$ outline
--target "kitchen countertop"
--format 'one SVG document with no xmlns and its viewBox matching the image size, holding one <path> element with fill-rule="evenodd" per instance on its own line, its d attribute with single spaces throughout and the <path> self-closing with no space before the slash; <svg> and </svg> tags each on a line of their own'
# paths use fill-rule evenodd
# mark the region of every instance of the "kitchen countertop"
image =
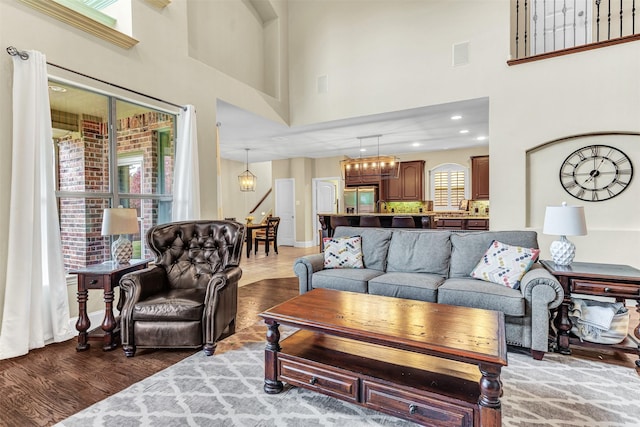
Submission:
<svg viewBox="0 0 640 427">
<path fill-rule="evenodd" d="M 344 213 L 319 213 L 318 216 L 344 216 L 349 217 L 372 216 L 426 216 L 435 217 L 435 219 L 489 219 L 489 215 L 475 215 L 467 212 L 449 211 L 428 211 L 424 212 L 414 212 L 374 213 L 350 214 Z"/>
</svg>

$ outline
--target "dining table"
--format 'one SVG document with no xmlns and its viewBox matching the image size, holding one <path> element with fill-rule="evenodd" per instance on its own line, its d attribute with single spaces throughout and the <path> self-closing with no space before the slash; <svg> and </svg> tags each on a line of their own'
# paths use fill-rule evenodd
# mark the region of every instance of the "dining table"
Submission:
<svg viewBox="0 0 640 427">
<path fill-rule="evenodd" d="M 253 232 L 254 234 L 254 230 L 267 229 L 267 224 L 256 224 L 253 223 L 249 224 L 245 224 L 246 230 L 246 254 L 249 259 L 254 239 Z"/>
</svg>

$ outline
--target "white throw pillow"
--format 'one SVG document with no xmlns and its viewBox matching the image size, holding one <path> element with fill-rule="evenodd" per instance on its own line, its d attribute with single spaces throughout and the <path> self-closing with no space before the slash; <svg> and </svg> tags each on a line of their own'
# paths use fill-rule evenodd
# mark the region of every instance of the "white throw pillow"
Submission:
<svg viewBox="0 0 640 427">
<path fill-rule="evenodd" d="M 507 286 L 513 289 L 518 289 L 520 285 L 520 281 L 524 275 L 531 267 L 538 257 L 540 250 L 532 248 L 525 248 L 517 246 L 513 246 L 494 240 L 479 262 L 471 273 L 472 277 Z"/>
<path fill-rule="evenodd" d="M 361 247 L 362 240 L 360 236 L 352 237 L 328 238 L 323 238 L 324 246 L 324 269 L 350 268 L 364 268 L 363 262 L 362 245 Z"/>
</svg>

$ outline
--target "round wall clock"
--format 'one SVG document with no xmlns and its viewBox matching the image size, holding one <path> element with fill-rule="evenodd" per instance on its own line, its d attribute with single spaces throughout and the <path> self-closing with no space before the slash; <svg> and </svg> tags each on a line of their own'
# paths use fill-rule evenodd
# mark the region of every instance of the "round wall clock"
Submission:
<svg viewBox="0 0 640 427">
<path fill-rule="evenodd" d="M 567 157 L 562 164 L 559 176 L 562 187 L 571 195 L 580 200 L 597 202 L 611 199 L 624 191 L 630 183 L 633 175 L 633 167 L 630 158 L 623 152 L 617 148 L 605 145 L 591 145 L 576 150 Z"/>
</svg>

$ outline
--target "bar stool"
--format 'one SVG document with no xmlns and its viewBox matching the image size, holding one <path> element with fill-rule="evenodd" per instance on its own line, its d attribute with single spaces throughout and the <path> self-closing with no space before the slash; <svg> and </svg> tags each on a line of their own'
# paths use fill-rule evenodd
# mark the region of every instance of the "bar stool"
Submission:
<svg viewBox="0 0 640 427">
<path fill-rule="evenodd" d="M 415 228 L 415 223 L 413 217 L 407 216 L 394 216 L 392 219 L 392 228 Z"/>
<path fill-rule="evenodd" d="M 350 226 L 349 221 L 347 217 L 343 216 L 332 216 L 330 220 L 331 227 L 332 231 L 330 237 L 333 237 L 335 230 L 338 226 Z"/>
<path fill-rule="evenodd" d="M 361 216 L 360 219 L 360 224 L 359 222 L 360 227 L 381 227 L 381 225 L 379 217 L 371 215 L 366 215 L 368 216 Z"/>
</svg>

